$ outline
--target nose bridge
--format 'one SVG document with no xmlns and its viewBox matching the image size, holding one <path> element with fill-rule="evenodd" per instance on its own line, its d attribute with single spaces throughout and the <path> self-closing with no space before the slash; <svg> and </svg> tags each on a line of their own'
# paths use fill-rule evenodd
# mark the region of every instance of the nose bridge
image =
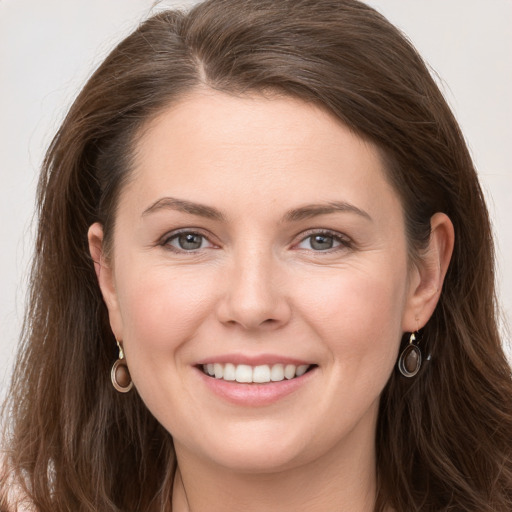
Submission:
<svg viewBox="0 0 512 512">
<path fill-rule="evenodd" d="M 279 263 L 271 248 L 267 244 L 253 241 L 235 248 L 226 280 L 225 292 L 220 309 L 220 317 L 223 322 L 238 324 L 246 329 L 252 329 L 271 326 L 276 327 L 285 324 L 290 316 L 289 306 L 278 280 Z"/>
</svg>

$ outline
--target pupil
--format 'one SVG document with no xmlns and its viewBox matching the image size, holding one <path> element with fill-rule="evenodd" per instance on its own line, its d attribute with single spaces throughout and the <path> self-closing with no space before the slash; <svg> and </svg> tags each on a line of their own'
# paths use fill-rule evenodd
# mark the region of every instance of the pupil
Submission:
<svg viewBox="0 0 512 512">
<path fill-rule="evenodd" d="M 189 250 L 197 249 L 201 247 L 202 238 L 200 235 L 190 234 L 184 234 L 179 236 L 179 244 L 182 249 Z"/>
<path fill-rule="evenodd" d="M 332 237 L 328 236 L 320 235 L 314 235 L 316 236 L 312 237 L 311 245 L 313 249 L 322 250 L 324 250 L 329 249 L 333 247 L 333 241 Z"/>
</svg>

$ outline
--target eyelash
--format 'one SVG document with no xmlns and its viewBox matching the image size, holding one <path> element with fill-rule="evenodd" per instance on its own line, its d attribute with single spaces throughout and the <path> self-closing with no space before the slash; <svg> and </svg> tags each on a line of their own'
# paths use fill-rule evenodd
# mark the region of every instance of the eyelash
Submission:
<svg viewBox="0 0 512 512">
<path fill-rule="evenodd" d="M 164 236 L 160 243 L 160 245 L 167 249 L 180 254 L 187 253 L 195 253 L 199 250 L 201 250 L 201 248 L 193 250 L 188 250 L 175 247 L 169 244 L 170 242 L 184 235 L 192 235 L 201 237 L 203 240 L 207 240 L 210 244 L 215 245 L 209 240 L 209 236 L 203 232 L 199 230 L 195 229 L 182 229 L 170 233 Z"/>
<path fill-rule="evenodd" d="M 316 236 L 318 237 L 322 237 L 332 238 L 334 242 L 339 243 L 339 246 L 328 248 L 324 250 L 320 250 L 297 248 L 297 250 L 304 250 L 311 251 L 315 253 L 329 253 L 352 248 L 352 241 L 346 236 L 334 231 L 323 229 L 312 229 L 306 232 L 301 233 L 299 241 L 292 246 L 295 247 L 303 242 Z M 177 239 L 183 235 L 191 235 L 198 236 L 215 246 L 210 240 L 208 235 L 199 230 L 191 229 L 182 229 L 168 234 L 163 238 L 159 244 L 165 248 L 174 252 L 182 254 L 189 253 L 196 253 L 204 248 L 188 250 L 172 246 L 170 242 Z"/>
<path fill-rule="evenodd" d="M 316 253 L 330 253 L 342 250 L 350 249 L 353 245 L 351 240 L 347 236 L 335 231 L 323 229 L 313 229 L 301 234 L 299 244 L 303 242 L 308 239 L 312 238 L 316 236 L 332 238 L 334 241 L 339 243 L 339 246 L 326 249 L 326 250 L 316 250 L 310 249 Z M 310 250 L 309 248 L 304 250 Z"/>
</svg>

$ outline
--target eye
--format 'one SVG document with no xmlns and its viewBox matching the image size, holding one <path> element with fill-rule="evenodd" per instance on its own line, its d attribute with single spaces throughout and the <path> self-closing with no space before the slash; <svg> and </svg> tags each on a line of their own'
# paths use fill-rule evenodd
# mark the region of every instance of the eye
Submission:
<svg viewBox="0 0 512 512">
<path fill-rule="evenodd" d="M 349 241 L 340 235 L 332 232 L 316 232 L 307 236 L 301 240 L 297 247 L 301 249 L 305 249 L 317 251 L 327 251 L 332 249 L 336 249 L 340 247 L 347 247 L 350 245 Z"/>
<path fill-rule="evenodd" d="M 181 231 L 183 232 L 176 233 L 168 237 L 164 240 L 162 245 L 167 246 L 175 250 L 188 252 L 202 249 L 213 246 L 205 236 L 199 233 L 191 231 Z"/>
</svg>

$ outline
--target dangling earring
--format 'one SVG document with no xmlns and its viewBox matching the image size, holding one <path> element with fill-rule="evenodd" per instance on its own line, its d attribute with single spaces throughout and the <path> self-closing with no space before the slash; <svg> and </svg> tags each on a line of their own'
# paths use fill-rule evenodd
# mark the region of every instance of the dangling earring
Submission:
<svg viewBox="0 0 512 512">
<path fill-rule="evenodd" d="M 398 369 L 402 375 L 409 378 L 415 376 L 420 370 L 422 363 L 422 354 L 420 348 L 413 342 L 417 339 L 415 333 L 411 333 L 409 343 L 399 356 L 398 363 Z"/>
<path fill-rule="evenodd" d="M 118 340 L 117 343 L 119 350 L 119 356 L 113 365 L 111 371 L 111 380 L 113 385 L 116 390 L 122 393 L 127 393 L 133 388 L 133 384 L 126 361 L 124 356 L 124 352 Z"/>
</svg>

